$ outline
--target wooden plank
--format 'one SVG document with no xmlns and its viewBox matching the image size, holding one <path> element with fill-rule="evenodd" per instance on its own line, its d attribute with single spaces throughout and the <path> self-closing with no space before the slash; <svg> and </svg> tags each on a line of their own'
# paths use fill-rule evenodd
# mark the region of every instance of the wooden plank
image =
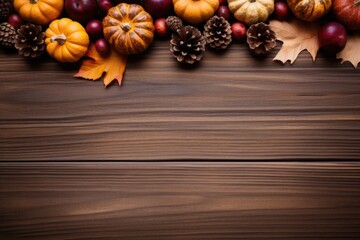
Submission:
<svg viewBox="0 0 360 240">
<path fill-rule="evenodd" d="M 240 239 L 334 239 L 358 239 L 360 235 L 360 163 L 228 163 L 181 163 L 20 163 L 0 163 L 0 239 L 68 240 L 93 239 Z"/>
<path fill-rule="evenodd" d="M 335 158 L 358 159 L 360 155 L 360 91 L 359 70 L 355 70 L 347 63 L 341 66 L 338 61 L 320 55 L 316 63 L 312 63 L 309 54 L 304 52 L 293 66 L 272 62 L 275 52 L 263 60 L 251 57 L 244 44 L 235 44 L 222 55 L 208 50 L 202 63 L 194 68 L 181 67 L 170 54 L 168 42 L 157 41 L 146 54 L 130 58 L 122 89 L 115 86 L 104 89 L 101 83 L 71 78 L 80 65 L 62 65 L 47 58 L 37 61 L 25 61 L 14 54 L 0 52 L 0 159 L 50 160 L 55 159 L 77 160 L 82 159 L 122 159 L 126 160 L 197 159 L 326 159 Z"/>
</svg>

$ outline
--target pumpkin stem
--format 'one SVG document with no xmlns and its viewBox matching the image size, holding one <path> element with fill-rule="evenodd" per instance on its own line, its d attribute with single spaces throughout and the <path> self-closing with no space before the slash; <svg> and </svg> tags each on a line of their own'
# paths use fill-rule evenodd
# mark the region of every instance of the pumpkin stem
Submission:
<svg viewBox="0 0 360 240">
<path fill-rule="evenodd" d="M 253 3 L 257 1 L 258 0 L 249 0 L 250 3 Z"/>
<path fill-rule="evenodd" d="M 50 38 L 50 42 L 52 42 L 52 43 L 56 41 L 61 45 L 65 44 L 65 43 L 67 39 L 65 35 L 63 34 L 58 35 L 53 36 Z"/>
<path fill-rule="evenodd" d="M 120 26 L 123 31 L 128 32 L 131 28 L 131 24 L 128 22 L 124 23 L 121 23 Z"/>
<path fill-rule="evenodd" d="M 32 4 L 35 4 L 39 1 L 37 0 L 30 0 L 31 5 Z"/>
<path fill-rule="evenodd" d="M 360 6 L 360 0 L 355 0 L 355 5 Z"/>
</svg>

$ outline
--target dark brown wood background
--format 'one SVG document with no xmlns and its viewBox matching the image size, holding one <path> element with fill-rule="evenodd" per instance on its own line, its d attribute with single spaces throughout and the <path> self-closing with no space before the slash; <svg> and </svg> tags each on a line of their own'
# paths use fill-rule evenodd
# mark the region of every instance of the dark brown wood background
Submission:
<svg viewBox="0 0 360 240">
<path fill-rule="evenodd" d="M 27 62 L 14 54 L 0 54 L 0 107 L 1 135 L 0 158 L 13 160 L 88 159 L 124 160 L 195 159 L 247 159 L 360 158 L 360 72 L 352 68 L 350 64 L 340 65 L 338 61 L 320 56 L 314 64 L 305 51 L 294 65 L 284 65 L 271 61 L 275 53 L 264 59 L 254 59 L 243 44 L 234 44 L 224 55 L 208 51 L 201 65 L 191 69 L 185 69 L 179 66 L 170 53 L 168 43 L 157 41 L 148 53 L 131 59 L 127 68 L 123 87 L 112 86 L 105 90 L 101 81 L 95 82 L 73 78 L 79 66 L 61 65 L 49 59 L 37 62 Z"/>
<path fill-rule="evenodd" d="M 360 72 L 347 63 L 341 66 L 337 60 L 320 54 L 316 63 L 312 63 L 309 55 L 304 51 L 294 65 L 284 65 L 272 61 L 275 52 L 265 59 L 251 57 L 244 44 L 235 44 L 222 55 L 208 50 L 202 63 L 195 67 L 187 68 L 180 65 L 172 58 L 167 41 L 157 41 L 146 54 L 130 58 L 122 88 L 113 85 L 105 89 L 100 81 L 94 82 L 73 78 L 80 64 L 59 64 L 48 58 L 35 61 L 25 61 L 14 53 L 0 52 L 0 239 L 68 240 L 95 239 L 252 239 L 268 238 L 277 239 L 352 239 L 360 239 L 360 164 L 356 162 L 360 155 Z M 348 162 L 334 162 L 344 158 Z"/>
</svg>

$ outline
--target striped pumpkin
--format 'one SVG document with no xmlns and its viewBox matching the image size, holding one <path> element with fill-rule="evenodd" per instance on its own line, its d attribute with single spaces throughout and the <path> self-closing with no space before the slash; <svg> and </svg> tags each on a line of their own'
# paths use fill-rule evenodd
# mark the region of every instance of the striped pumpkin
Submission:
<svg viewBox="0 0 360 240">
<path fill-rule="evenodd" d="M 108 10 L 107 16 L 103 20 L 103 31 L 105 39 L 109 42 L 111 46 L 115 48 L 119 53 L 127 55 L 134 54 L 138 54 L 144 52 L 149 47 L 153 40 L 154 36 L 154 30 L 153 20 L 150 14 L 145 11 L 142 6 L 135 4 L 130 4 L 122 3 Z"/>
<path fill-rule="evenodd" d="M 295 16 L 300 19 L 306 21 L 314 21 L 318 20 L 328 13 L 331 8 L 332 4 L 332 0 L 287 0 L 289 7 Z"/>
</svg>

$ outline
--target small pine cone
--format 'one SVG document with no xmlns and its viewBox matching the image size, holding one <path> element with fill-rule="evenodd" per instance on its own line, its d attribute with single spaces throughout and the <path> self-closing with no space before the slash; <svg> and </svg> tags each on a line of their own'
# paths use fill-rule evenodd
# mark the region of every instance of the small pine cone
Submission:
<svg viewBox="0 0 360 240">
<path fill-rule="evenodd" d="M 7 21 L 10 14 L 11 6 L 11 0 L 0 0 L 0 22 L 2 22 Z"/>
<path fill-rule="evenodd" d="M 23 57 L 35 58 L 43 54 L 45 50 L 46 45 L 45 44 L 45 34 L 46 33 L 42 32 L 42 28 L 40 25 L 28 24 L 24 24 L 26 25 L 22 25 L 17 31 L 17 34 L 15 40 L 15 48 L 18 49 L 19 54 L 25 56 Z"/>
<path fill-rule="evenodd" d="M 192 64 L 196 62 L 201 60 L 203 56 L 203 52 L 205 51 L 205 46 L 206 42 L 205 39 L 201 33 L 197 28 L 190 26 L 186 26 L 184 27 L 180 27 L 176 32 L 172 34 L 172 38 L 170 41 L 170 50 L 173 54 L 177 61 Z"/>
<path fill-rule="evenodd" d="M 14 48 L 16 32 L 15 28 L 13 26 L 6 22 L 0 24 L 0 46 L 7 49 Z"/>
<path fill-rule="evenodd" d="M 169 16 L 168 18 L 167 16 L 166 23 L 167 26 L 171 31 L 176 32 L 177 29 L 183 26 L 183 23 L 181 19 L 176 16 Z"/>
<path fill-rule="evenodd" d="M 250 48 L 255 54 L 260 55 L 265 54 L 271 51 L 276 45 L 276 36 L 275 32 L 270 29 L 269 25 L 266 24 L 261 22 L 256 24 L 251 25 L 247 32 L 247 42 Z"/>
<path fill-rule="evenodd" d="M 230 23 L 224 18 L 222 17 L 214 16 L 208 20 L 204 27 L 204 36 L 208 45 L 212 48 L 219 49 L 226 49 L 232 41 L 232 32 Z"/>
</svg>

